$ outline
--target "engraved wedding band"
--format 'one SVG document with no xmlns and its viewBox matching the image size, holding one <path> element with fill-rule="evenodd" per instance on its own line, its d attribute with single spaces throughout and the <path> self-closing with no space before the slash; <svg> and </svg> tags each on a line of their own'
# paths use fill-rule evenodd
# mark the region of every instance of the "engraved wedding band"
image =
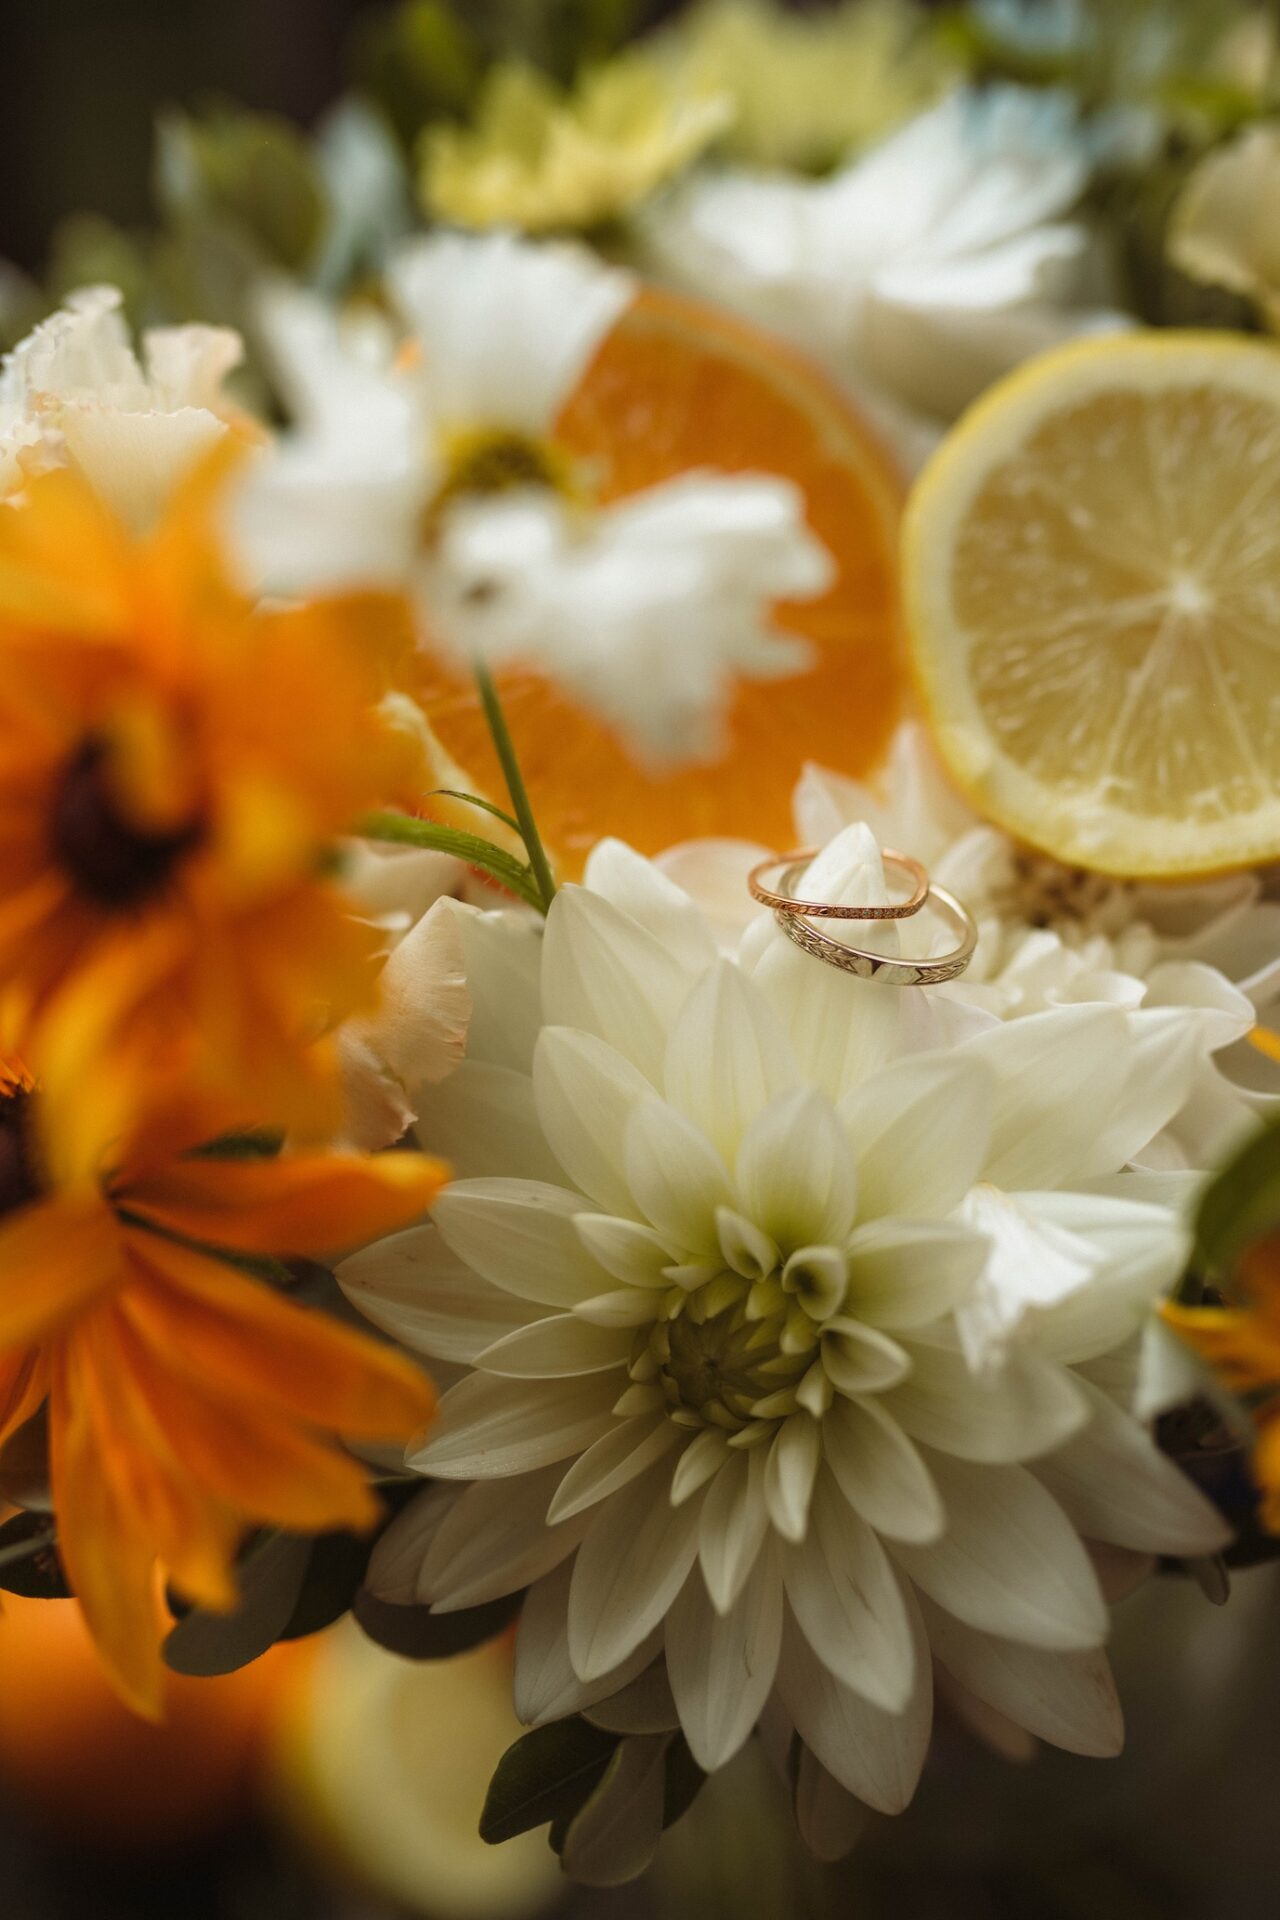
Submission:
<svg viewBox="0 0 1280 1920">
<path fill-rule="evenodd" d="M 908 899 L 883 906 L 845 906 L 798 898 L 787 891 L 815 856 L 813 849 L 775 857 L 754 868 L 747 881 L 753 898 L 772 909 L 778 925 L 799 948 L 819 960 L 855 976 L 897 987 L 940 985 L 961 976 L 971 962 L 978 940 L 978 929 L 968 909 L 951 893 L 932 884 L 920 862 L 886 848 L 882 854 L 885 866 L 905 874 L 914 887 Z M 958 935 L 957 944 L 945 953 L 928 958 L 893 956 L 842 943 L 811 923 L 815 920 L 900 921 L 915 917 L 927 906 Z M 776 889 L 764 884 L 771 875 L 777 877 Z"/>
</svg>

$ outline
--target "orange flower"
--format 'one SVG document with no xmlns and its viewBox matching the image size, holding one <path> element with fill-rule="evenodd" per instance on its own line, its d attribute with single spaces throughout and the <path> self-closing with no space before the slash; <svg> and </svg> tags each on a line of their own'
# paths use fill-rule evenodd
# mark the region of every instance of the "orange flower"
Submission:
<svg viewBox="0 0 1280 1920">
<path fill-rule="evenodd" d="M 353 919 L 331 873 L 335 841 L 367 810 L 408 794 L 418 749 L 382 705 L 397 651 L 410 643 L 398 602 L 368 599 L 256 610 L 225 577 L 214 536 L 223 480 L 235 454 L 222 449 L 185 485 L 155 533 L 135 540 L 75 475 L 57 471 L 32 481 L 19 503 L 0 508 L 0 981 L 5 987 L 5 1023 L 43 1070 L 43 1049 L 62 1028 L 83 1059 L 110 1045 L 128 1074 L 144 1050 L 148 1073 L 201 1074 L 233 1089 L 251 1077 L 263 1118 L 325 1130 L 337 1118 L 330 1052 L 305 1045 L 376 993 L 376 938 Z"/>
<path fill-rule="evenodd" d="M 428 1382 L 406 1358 L 318 1312 L 306 1310 L 233 1263 L 234 1255 L 330 1256 L 406 1225 L 424 1212 L 443 1181 L 439 1165 L 414 1153 L 288 1155 L 278 1159 L 236 1160 L 194 1151 L 221 1131 L 226 1116 L 205 1100 L 156 1108 L 113 1139 L 98 1130 L 107 1108 L 92 1109 L 89 1124 L 58 1095 L 10 1073 L 0 1085 L 0 1443 L 48 1401 L 51 1481 L 61 1556 L 104 1661 L 123 1695 L 143 1713 L 158 1713 L 161 1683 L 159 1570 L 189 1599 L 213 1610 L 235 1606 L 234 1560 L 245 1529 L 263 1523 L 303 1533 L 371 1525 L 378 1511 L 364 1468 L 335 1440 L 402 1441 L 423 1429 L 435 1400 Z"/>
<path fill-rule="evenodd" d="M 1262 1522 L 1271 1531 L 1280 1533 L 1280 1231 L 1258 1240 L 1240 1259 L 1235 1282 L 1245 1304 L 1219 1307 L 1167 1305 L 1164 1318 L 1194 1348 L 1230 1390 L 1243 1396 L 1265 1396 L 1253 1410 L 1258 1432 L 1253 1461 L 1255 1475 L 1264 1496 Z"/>
</svg>

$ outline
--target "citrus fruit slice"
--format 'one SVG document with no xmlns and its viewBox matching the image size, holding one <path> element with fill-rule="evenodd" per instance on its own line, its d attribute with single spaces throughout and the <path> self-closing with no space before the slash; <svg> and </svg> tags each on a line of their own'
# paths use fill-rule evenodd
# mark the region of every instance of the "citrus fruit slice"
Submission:
<svg viewBox="0 0 1280 1920">
<path fill-rule="evenodd" d="M 324 1638 L 310 1680 L 280 1738 L 277 1753 L 277 1800 L 280 1810 L 312 1850 L 409 1913 L 477 1920 L 529 1920 L 558 1902 L 564 1879 L 542 1832 L 532 1831 L 494 1848 L 482 1842 L 477 1828 L 490 1777 L 505 1749 L 523 1733 L 511 1709 L 510 1650 L 493 1644 L 447 1661 L 413 1663 L 368 1642 L 349 1620 Z"/>
<path fill-rule="evenodd" d="M 1069 863 L 1116 875 L 1175 878 L 1224 871 L 1280 856 L 1280 350 L 1229 335 L 1164 332 L 1121 336 L 1058 350 L 1001 384 L 968 414 L 923 475 L 907 517 L 905 576 L 912 657 L 939 748 L 954 778 L 979 809 L 1025 840 Z"/>
<path fill-rule="evenodd" d="M 871 428 L 822 374 L 770 336 L 697 302 L 647 289 L 606 339 L 557 423 L 557 443 L 589 477 L 595 498 L 611 502 L 692 470 L 773 474 L 795 482 L 805 496 L 810 524 L 837 561 L 838 577 L 824 597 L 778 609 L 779 625 L 814 642 L 815 665 L 788 680 L 740 685 L 729 721 L 728 753 L 718 763 L 656 776 L 635 766 L 610 730 L 533 673 L 507 673 L 498 685 L 542 833 L 565 871 L 573 872 L 595 841 L 610 832 L 649 852 L 694 835 L 727 834 L 778 846 L 790 840 L 792 788 L 806 758 L 854 775 L 878 763 L 898 715 L 905 675 L 900 636 L 897 554 L 903 487 Z M 421 691 L 432 725 L 448 753 L 491 798 L 504 792 L 474 688 L 434 664 Z"/>
</svg>

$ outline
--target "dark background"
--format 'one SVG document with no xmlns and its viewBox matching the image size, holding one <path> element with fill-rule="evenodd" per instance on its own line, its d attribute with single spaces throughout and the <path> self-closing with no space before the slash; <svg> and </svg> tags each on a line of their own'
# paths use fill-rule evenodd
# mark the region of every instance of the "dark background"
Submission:
<svg viewBox="0 0 1280 1920">
<path fill-rule="evenodd" d="M 191 105 L 220 94 L 249 107 L 273 109 L 309 126 L 334 101 L 351 69 L 356 24 L 388 10 L 379 0 L 0 0 L 0 255 L 34 271 L 43 261 L 51 229 L 60 216 L 83 208 L 128 224 L 147 218 L 152 123 L 157 109 L 169 104 Z M 681 0 L 650 0 L 648 11 L 653 18 L 675 10 Z M 476 0 L 454 0 L 464 18 Z"/>
</svg>

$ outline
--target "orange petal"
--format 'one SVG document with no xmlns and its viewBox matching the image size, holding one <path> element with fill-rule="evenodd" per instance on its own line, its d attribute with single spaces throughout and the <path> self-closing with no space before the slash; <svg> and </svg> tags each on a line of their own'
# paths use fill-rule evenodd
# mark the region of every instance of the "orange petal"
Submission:
<svg viewBox="0 0 1280 1920">
<path fill-rule="evenodd" d="M 136 1529 L 136 1516 L 105 1468 L 81 1353 L 61 1346 L 54 1356 L 50 1406 L 50 1451 L 53 1498 L 58 1517 L 60 1554 L 91 1633 L 115 1686 L 134 1710 L 148 1718 L 159 1719 L 163 1704 L 162 1625 L 156 1588 L 154 1552 Z"/>
<path fill-rule="evenodd" d="M 147 1290 L 132 1288 L 125 1313 L 150 1362 L 137 1375 L 150 1415 L 181 1457 L 187 1474 L 211 1497 L 245 1517 L 304 1533 L 340 1528 L 363 1530 L 373 1524 L 380 1510 L 365 1468 L 349 1455 L 310 1432 L 291 1417 L 242 1399 L 227 1397 L 213 1366 L 204 1382 L 196 1381 L 194 1369 L 174 1369 L 167 1348 L 154 1343 L 171 1338 L 171 1326 L 150 1314 Z"/>
<path fill-rule="evenodd" d="M 442 1164 L 414 1152 L 393 1152 L 365 1157 L 349 1154 L 290 1155 L 279 1159 L 243 1162 L 207 1159 L 182 1160 L 122 1187 L 122 1202 L 133 1212 L 183 1237 L 245 1252 L 286 1257 L 315 1257 L 343 1252 L 413 1223 L 426 1211 L 448 1177 Z"/>
<path fill-rule="evenodd" d="M 152 1415 L 141 1382 L 153 1360 L 118 1307 L 113 1303 L 79 1321 L 70 1339 L 80 1360 L 80 1377 L 97 1433 L 104 1472 L 110 1473 L 120 1497 L 135 1516 L 137 1529 L 177 1585 L 192 1601 L 214 1610 L 233 1610 L 239 1598 L 233 1569 L 243 1526 L 238 1514 L 204 1494 Z"/>
<path fill-rule="evenodd" d="M 131 1237 L 131 1259 L 145 1270 L 148 1284 L 131 1286 L 123 1302 L 131 1323 L 176 1372 L 225 1399 L 250 1403 L 354 1438 L 391 1441 L 409 1439 L 422 1430 L 434 1409 L 434 1390 L 419 1368 L 396 1350 L 343 1325 L 322 1312 L 298 1306 L 269 1287 L 197 1252 L 137 1231 Z"/>
<path fill-rule="evenodd" d="M 114 1215 L 97 1195 L 59 1197 L 23 1208 L 0 1222 L 0 1351 L 28 1346 L 47 1336 L 80 1311 L 91 1298 L 120 1278 L 122 1253 L 120 1233 Z"/>
<path fill-rule="evenodd" d="M 26 483 L 24 504 L 0 512 L 0 616 L 17 626 L 41 628 L 41 643 L 56 645 L 61 636 L 72 636 L 78 648 L 88 639 L 112 641 L 127 633 L 132 612 L 132 558 L 125 530 L 104 508 L 91 488 L 68 470 L 41 475 Z"/>
<path fill-rule="evenodd" d="M 1280 1383 L 1280 1332 L 1261 1316 L 1249 1311 L 1232 1308 L 1192 1308 L 1168 1304 L 1163 1311 L 1166 1320 L 1228 1384 L 1238 1387 L 1263 1386 Z"/>
<path fill-rule="evenodd" d="M 47 1359 L 39 1350 L 32 1348 L 0 1356 L 0 1443 L 4 1442 L 38 1410 L 48 1392 L 49 1372 Z"/>
</svg>

